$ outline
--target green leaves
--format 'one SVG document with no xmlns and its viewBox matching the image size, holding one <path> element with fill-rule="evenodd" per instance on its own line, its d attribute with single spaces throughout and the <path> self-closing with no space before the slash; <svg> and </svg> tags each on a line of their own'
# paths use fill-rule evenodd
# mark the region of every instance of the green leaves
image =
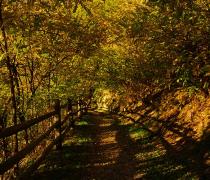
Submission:
<svg viewBox="0 0 210 180">
<path fill-rule="evenodd" d="M 209 76 L 208 60 L 209 32 L 209 20 L 204 6 L 194 1 L 192 8 L 186 3 L 182 3 L 178 1 L 151 1 L 147 2 L 120 0 L 116 1 L 108 0 L 104 3 L 98 0 L 92 2 L 88 1 L 81 1 L 78 5 L 75 13 L 72 13 L 77 1 L 68 4 L 67 1 L 60 0 L 56 1 L 37 1 L 27 5 L 20 1 L 16 1 L 10 0 L 8 4 L 4 4 L 4 14 L 6 31 L 8 38 L 9 54 L 17 67 L 18 77 L 20 82 L 24 98 L 29 97 L 32 93 L 34 99 L 42 99 L 47 94 L 46 98 L 52 98 L 52 96 L 65 97 L 69 96 L 76 97 L 88 94 L 89 87 L 108 87 L 126 93 L 132 91 L 139 94 L 152 92 L 156 88 L 165 87 L 169 84 L 175 83 L 180 86 L 209 86 L 198 82 Z M 5 53 L 0 53 L 0 62 L 4 64 Z M 2 70 L 6 77 L 8 72 L 4 69 Z M 1 83 L 8 84 L 2 79 L 7 79 L 2 77 Z"/>
<path fill-rule="evenodd" d="M 37 31 L 41 26 L 42 20 L 43 19 L 39 16 L 41 15 L 35 15 L 34 20 L 34 26 Z"/>
<path fill-rule="evenodd" d="M 41 55 L 41 57 L 45 58 L 49 58 L 50 56 L 51 55 L 47 52 L 43 52 Z"/>
<path fill-rule="evenodd" d="M 202 67 L 201 70 L 201 71 L 204 75 L 205 76 L 210 76 L 210 65 L 206 65 Z"/>
<path fill-rule="evenodd" d="M 205 8 L 201 5 L 196 3 L 192 4 L 175 2 L 151 1 L 156 4 L 148 11 L 142 8 L 137 9 L 130 21 L 130 28 L 127 29 L 127 33 L 132 40 L 131 45 L 136 46 L 130 49 L 131 53 L 135 52 L 138 59 L 139 67 L 138 72 L 142 72 L 143 76 L 139 76 L 139 83 L 152 82 L 150 83 L 157 84 L 154 82 L 163 82 L 168 83 L 168 81 L 175 82 L 180 86 L 187 86 L 198 85 L 200 80 L 199 75 L 203 71 L 202 68 L 203 64 L 208 65 L 208 43 L 205 38 L 210 39 L 203 34 L 208 34 L 208 27 L 209 21 L 205 12 Z M 178 11 L 182 11 L 178 17 L 177 15 Z"/>
</svg>

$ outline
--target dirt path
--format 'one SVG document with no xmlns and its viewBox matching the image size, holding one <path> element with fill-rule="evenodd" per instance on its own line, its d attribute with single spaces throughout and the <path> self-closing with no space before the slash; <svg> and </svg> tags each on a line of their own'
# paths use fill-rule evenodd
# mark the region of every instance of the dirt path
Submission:
<svg viewBox="0 0 210 180">
<path fill-rule="evenodd" d="M 119 121 L 111 116 L 103 114 L 102 119 L 100 115 L 95 114 L 94 125 L 95 123 L 94 130 L 91 131 L 94 135 L 94 140 L 95 144 L 93 148 L 93 153 L 95 156 L 90 160 L 91 164 L 90 168 L 88 168 L 88 175 L 85 177 L 90 179 L 133 179 L 133 176 L 135 169 L 136 164 L 134 154 L 132 148 L 132 141 L 127 130 L 119 125 Z"/>
<path fill-rule="evenodd" d="M 64 144 L 64 148 L 62 154 L 60 154 L 56 151 L 51 154 L 36 174 L 30 179 L 59 179 L 66 180 L 70 179 L 75 180 L 79 179 L 90 180 L 121 180 L 144 179 L 187 179 L 192 178 L 196 179 L 196 176 L 187 171 L 184 165 L 171 159 L 164 147 L 157 139 L 150 138 L 149 134 L 136 125 L 126 123 L 120 120 L 119 117 L 113 116 L 105 113 L 91 112 L 86 116 L 76 126 L 73 136 L 67 136 Z"/>
</svg>

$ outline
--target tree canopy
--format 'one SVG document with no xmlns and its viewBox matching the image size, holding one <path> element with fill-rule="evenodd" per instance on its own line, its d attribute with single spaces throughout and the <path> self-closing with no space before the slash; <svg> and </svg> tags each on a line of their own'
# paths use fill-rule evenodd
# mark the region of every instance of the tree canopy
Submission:
<svg viewBox="0 0 210 180">
<path fill-rule="evenodd" d="M 28 116 L 34 111 L 39 112 L 45 106 L 50 105 L 51 100 L 57 98 L 66 99 L 70 97 L 75 99 L 88 95 L 91 89 L 104 88 L 112 89 L 122 94 L 143 97 L 164 88 L 179 87 L 185 86 L 194 90 L 201 89 L 207 93 L 209 88 L 209 46 L 210 38 L 209 31 L 210 27 L 209 16 L 209 5 L 207 0 L 193 1 L 175 0 L 171 1 L 161 0 L 142 1 L 132 0 L 97 0 L 93 1 L 49 0 L 36 1 L 10 0 L 0 0 L 0 25 L 1 29 L 0 42 L 0 86 L 1 112 L 7 111 L 12 108 L 20 116 Z"/>
</svg>

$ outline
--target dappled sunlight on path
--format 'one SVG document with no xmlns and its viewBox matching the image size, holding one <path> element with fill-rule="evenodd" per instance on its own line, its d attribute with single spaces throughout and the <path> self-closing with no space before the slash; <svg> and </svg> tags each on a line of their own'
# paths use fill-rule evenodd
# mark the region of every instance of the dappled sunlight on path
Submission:
<svg viewBox="0 0 210 180">
<path fill-rule="evenodd" d="M 42 179 L 71 179 L 73 180 L 80 179 L 95 180 L 93 179 L 104 180 L 114 180 L 151 179 L 185 179 L 193 176 L 191 173 L 187 171 L 184 165 L 171 159 L 164 147 L 157 138 L 152 137 L 139 126 L 121 120 L 118 116 L 109 114 L 102 112 L 92 112 L 87 115 L 79 122 L 77 122 L 74 132 L 67 135 L 64 143 L 64 147 L 62 153 L 54 151 L 50 155 L 32 178 L 41 180 Z"/>
</svg>

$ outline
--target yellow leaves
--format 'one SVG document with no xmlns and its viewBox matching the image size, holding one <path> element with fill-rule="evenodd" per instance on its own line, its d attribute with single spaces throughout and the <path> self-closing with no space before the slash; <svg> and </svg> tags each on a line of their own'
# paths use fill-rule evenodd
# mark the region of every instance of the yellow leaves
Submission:
<svg viewBox="0 0 210 180">
<path fill-rule="evenodd" d="M 5 53 L 1 53 L 0 56 L 0 63 L 4 60 L 6 54 Z M 1 65 L 2 64 L 0 64 L 0 65 Z"/>
</svg>

